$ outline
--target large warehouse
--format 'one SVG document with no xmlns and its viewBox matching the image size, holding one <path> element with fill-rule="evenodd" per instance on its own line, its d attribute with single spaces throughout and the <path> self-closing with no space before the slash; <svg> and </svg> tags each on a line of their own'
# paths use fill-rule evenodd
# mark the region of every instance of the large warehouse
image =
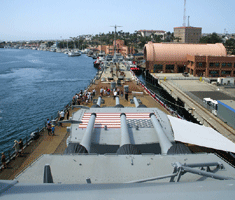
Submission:
<svg viewBox="0 0 235 200">
<path fill-rule="evenodd" d="M 213 44 L 187 44 L 165 43 L 154 43 L 150 42 L 145 45 L 144 52 L 144 57 L 146 61 L 146 69 L 151 73 L 178 73 L 187 72 L 195 76 L 214 77 L 225 77 L 229 76 L 234 77 L 235 75 L 235 56 L 227 56 L 226 50 L 223 44 L 219 43 Z"/>
</svg>

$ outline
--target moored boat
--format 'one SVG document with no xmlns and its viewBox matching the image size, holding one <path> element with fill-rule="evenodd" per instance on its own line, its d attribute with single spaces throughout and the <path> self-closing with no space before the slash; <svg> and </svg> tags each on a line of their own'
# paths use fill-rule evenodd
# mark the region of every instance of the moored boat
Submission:
<svg viewBox="0 0 235 200">
<path fill-rule="evenodd" d="M 69 57 L 72 57 L 81 56 L 81 52 L 77 51 L 70 51 L 68 54 Z"/>
</svg>

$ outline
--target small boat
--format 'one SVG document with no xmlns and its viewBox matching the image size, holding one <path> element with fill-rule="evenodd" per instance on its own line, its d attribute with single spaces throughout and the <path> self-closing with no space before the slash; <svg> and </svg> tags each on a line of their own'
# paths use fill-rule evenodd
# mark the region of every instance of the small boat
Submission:
<svg viewBox="0 0 235 200">
<path fill-rule="evenodd" d="M 100 65 L 103 60 L 104 59 L 100 59 L 98 56 L 95 62 L 94 61 L 94 66 L 95 68 L 99 68 Z"/>
<path fill-rule="evenodd" d="M 77 51 L 72 51 L 74 52 L 69 52 L 68 55 L 70 57 L 81 56 L 81 52 Z"/>
<path fill-rule="evenodd" d="M 102 53 L 99 53 L 95 62 L 94 61 L 94 66 L 95 68 L 99 68 L 100 64 L 105 60 L 105 53 L 101 52 Z"/>
</svg>

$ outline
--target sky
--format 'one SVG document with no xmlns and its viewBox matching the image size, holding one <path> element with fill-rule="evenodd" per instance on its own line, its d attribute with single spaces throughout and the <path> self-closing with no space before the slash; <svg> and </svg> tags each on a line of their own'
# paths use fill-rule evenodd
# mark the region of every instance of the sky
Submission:
<svg viewBox="0 0 235 200">
<path fill-rule="evenodd" d="M 85 34 L 93 34 L 106 33 L 114 31 L 113 25 L 123 26 L 117 29 L 132 33 L 137 30 L 161 30 L 173 32 L 175 27 L 182 26 L 183 22 L 184 8 L 184 0 L 94 0 L 0 0 L 0 41 L 34 40 L 65 39 Z M 186 16 L 190 16 L 190 26 L 198 27 L 202 27 L 202 33 L 224 33 L 224 28 L 230 34 L 235 32 L 235 0 L 187 0 L 186 5 Z M 185 23 L 188 24 L 188 17 Z"/>
</svg>

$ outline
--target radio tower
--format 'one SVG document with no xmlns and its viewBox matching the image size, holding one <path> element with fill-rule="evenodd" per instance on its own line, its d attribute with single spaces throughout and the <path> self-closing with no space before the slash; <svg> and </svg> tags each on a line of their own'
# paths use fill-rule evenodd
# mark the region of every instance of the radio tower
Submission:
<svg viewBox="0 0 235 200">
<path fill-rule="evenodd" d="M 184 10 L 183 23 L 183 27 L 186 27 L 186 0 L 184 0 Z"/>
</svg>

